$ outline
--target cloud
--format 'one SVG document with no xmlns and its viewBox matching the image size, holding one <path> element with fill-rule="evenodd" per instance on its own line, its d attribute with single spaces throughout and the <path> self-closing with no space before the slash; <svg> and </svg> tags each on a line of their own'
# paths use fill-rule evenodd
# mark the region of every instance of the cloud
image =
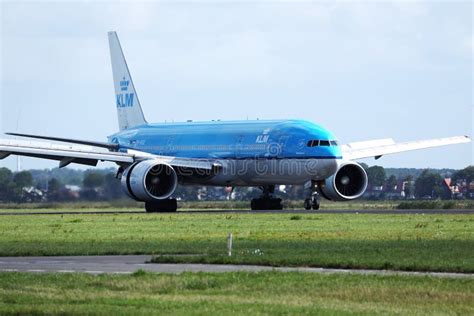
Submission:
<svg viewBox="0 0 474 316">
<path fill-rule="evenodd" d="M 150 78 L 164 75 L 171 80 L 199 81 L 200 84 L 236 83 L 275 80 L 289 76 L 293 80 L 307 81 L 316 72 L 327 76 L 351 73 L 370 66 L 391 68 L 422 69 L 440 66 L 439 52 L 444 59 L 454 55 L 466 58 L 465 43 L 467 37 L 472 37 L 469 19 L 458 19 L 453 15 L 443 17 L 443 10 L 447 5 L 433 5 L 429 3 L 307 3 L 292 4 L 286 3 L 189 3 L 149 2 L 126 2 L 93 2 L 18 4 L 11 2 L 4 4 L 3 34 L 4 60 L 8 60 L 3 77 L 18 80 L 34 68 L 43 75 L 60 78 L 54 70 L 41 68 L 41 60 L 56 61 L 56 65 L 70 78 L 72 73 L 80 81 L 85 68 L 104 70 L 108 52 L 105 33 L 109 30 L 117 30 L 130 61 L 138 60 L 136 67 L 146 69 Z M 28 60 L 18 57 L 30 52 Z"/>
</svg>

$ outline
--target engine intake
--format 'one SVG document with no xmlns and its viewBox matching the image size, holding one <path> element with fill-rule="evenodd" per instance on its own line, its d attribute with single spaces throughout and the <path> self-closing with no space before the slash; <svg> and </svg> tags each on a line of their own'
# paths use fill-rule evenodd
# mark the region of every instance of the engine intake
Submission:
<svg viewBox="0 0 474 316">
<path fill-rule="evenodd" d="M 123 174 L 121 180 L 122 186 L 126 194 L 130 197 L 138 201 L 151 202 L 169 198 L 174 192 L 177 186 L 178 182 L 177 174 L 173 167 L 164 163 L 151 160 L 146 160 L 134 164 L 127 168 Z"/>
<path fill-rule="evenodd" d="M 368 185 L 368 177 L 363 167 L 356 163 L 352 162 L 343 162 L 339 167 L 335 174 L 328 178 L 322 183 L 320 185 L 320 192 L 327 199 L 335 201 L 346 201 L 356 199 L 363 195 Z"/>
</svg>

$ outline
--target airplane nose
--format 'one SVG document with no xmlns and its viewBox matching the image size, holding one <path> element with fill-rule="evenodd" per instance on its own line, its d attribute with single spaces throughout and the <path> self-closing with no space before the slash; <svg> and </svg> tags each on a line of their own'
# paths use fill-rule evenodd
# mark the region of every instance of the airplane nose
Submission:
<svg viewBox="0 0 474 316">
<path fill-rule="evenodd" d="M 338 146 L 333 146 L 329 147 L 329 149 L 330 155 L 336 158 L 341 158 L 342 156 L 342 152 L 340 147 Z"/>
<path fill-rule="evenodd" d="M 339 158 L 342 156 L 341 151 L 339 146 L 329 146 L 327 147 L 323 147 L 319 149 L 321 153 L 323 153 L 324 156 L 334 158 Z"/>
</svg>

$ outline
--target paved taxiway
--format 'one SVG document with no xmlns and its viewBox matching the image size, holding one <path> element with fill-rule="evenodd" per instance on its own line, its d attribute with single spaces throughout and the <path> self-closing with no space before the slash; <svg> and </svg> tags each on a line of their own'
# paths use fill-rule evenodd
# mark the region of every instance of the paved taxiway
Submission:
<svg viewBox="0 0 474 316">
<path fill-rule="evenodd" d="M 460 209 L 438 210 L 418 210 L 412 209 L 414 210 L 320 210 L 316 211 L 308 210 L 261 210 L 257 211 L 245 210 L 215 210 L 209 211 L 205 210 L 185 211 L 181 211 L 169 213 L 160 213 L 163 214 L 225 214 L 229 213 L 246 214 L 270 213 L 273 214 L 383 214 L 387 215 L 400 214 L 474 214 L 474 210 L 470 209 Z M 144 211 L 122 211 L 76 211 L 58 212 L 54 211 L 48 212 L 25 211 L 19 212 L 0 212 L 0 216 L 5 215 L 56 215 L 79 214 L 149 214 Z M 159 213 L 149 213 L 152 214 L 161 214 Z"/>
<path fill-rule="evenodd" d="M 73 256 L 51 257 L 0 257 L 0 271 L 43 273 L 47 272 L 66 273 L 73 273 L 78 272 L 82 273 L 97 274 L 107 273 L 114 274 L 130 274 L 140 269 L 151 272 L 166 273 L 197 272 L 229 272 L 244 271 L 248 272 L 271 271 L 318 273 L 350 273 L 368 275 L 393 275 L 426 276 L 453 278 L 474 278 L 474 274 L 429 272 L 418 272 L 375 270 L 329 269 L 321 268 L 289 267 L 277 267 L 242 265 L 220 265 L 198 264 L 157 264 L 145 263 L 153 257 L 145 255 L 127 255 L 125 256 Z"/>
</svg>

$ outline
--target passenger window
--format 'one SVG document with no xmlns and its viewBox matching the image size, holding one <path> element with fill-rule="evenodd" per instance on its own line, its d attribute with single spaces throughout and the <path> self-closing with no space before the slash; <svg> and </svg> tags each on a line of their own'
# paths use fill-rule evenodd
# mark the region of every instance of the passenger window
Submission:
<svg viewBox="0 0 474 316">
<path fill-rule="evenodd" d="M 320 142 L 320 146 L 329 146 L 330 144 L 331 143 L 327 140 L 321 140 Z"/>
</svg>

